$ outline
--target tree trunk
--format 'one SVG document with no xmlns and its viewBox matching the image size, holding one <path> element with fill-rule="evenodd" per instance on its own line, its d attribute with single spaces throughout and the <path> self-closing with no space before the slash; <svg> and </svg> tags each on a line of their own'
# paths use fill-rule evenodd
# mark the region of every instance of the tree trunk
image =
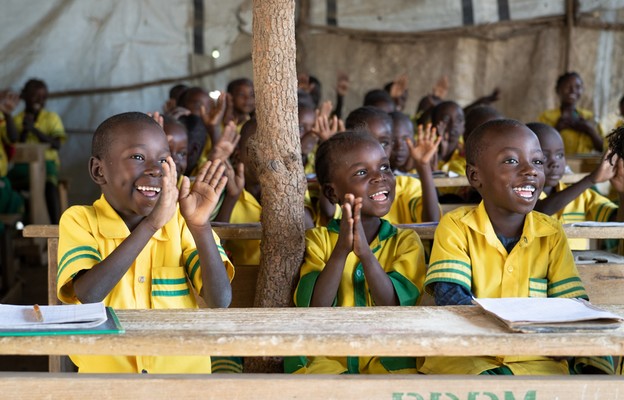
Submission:
<svg viewBox="0 0 624 400">
<path fill-rule="evenodd" d="M 261 192 L 263 239 L 261 245 L 261 257 L 255 301 L 255 307 L 287 307 L 293 305 L 292 294 L 304 253 L 304 214 L 303 205 L 306 183 L 301 158 L 298 128 L 295 28 L 295 0 L 253 0 L 253 65 L 256 106 L 257 132 L 249 140 L 249 151 L 259 176 Z M 277 372 L 275 359 L 250 359 L 245 365 L 246 370 L 252 372 Z"/>
</svg>

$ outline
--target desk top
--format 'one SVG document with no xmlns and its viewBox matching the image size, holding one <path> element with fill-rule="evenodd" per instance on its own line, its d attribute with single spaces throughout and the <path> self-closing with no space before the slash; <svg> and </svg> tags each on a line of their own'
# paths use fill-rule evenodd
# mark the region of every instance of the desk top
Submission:
<svg viewBox="0 0 624 400">
<path fill-rule="evenodd" d="M 555 334 L 527 334 L 511 332 L 476 307 L 466 306 L 442 307 L 414 307 L 242 309 L 156 310 L 117 310 L 118 317 L 127 333 L 118 335 L 79 335 L 0 338 L 0 354 L 44 355 L 81 354 L 210 355 L 264 356 L 311 355 L 329 355 L 333 356 L 362 355 L 409 356 L 504 354 L 509 355 L 624 355 L 624 326 L 614 329 L 579 333 Z M 624 305 L 603 307 L 614 313 L 624 315 Z"/>
</svg>

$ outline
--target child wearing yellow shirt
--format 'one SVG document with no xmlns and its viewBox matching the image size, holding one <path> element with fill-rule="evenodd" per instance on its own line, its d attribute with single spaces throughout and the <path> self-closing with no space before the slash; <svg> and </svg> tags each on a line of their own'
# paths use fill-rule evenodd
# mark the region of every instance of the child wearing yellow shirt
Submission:
<svg viewBox="0 0 624 400">
<path fill-rule="evenodd" d="M 321 189 L 331 202 L 340 204 L 342 215 L 341 220 L 333 220 L 325 227 L 317 227 L 306 231 L 306 252 L 294 298 L 296 305 L 300 307 L 356 307 L 416 305 L 421 297 L 425 266 L 423 246 L 417 234 L 411 230 L 398 229 L 381 217 L 388 213 L 395 196 L 395 181 L 387 155 L 376 139 L 366 132 L 349 131 L 336 134 L 319 146 L 316 161 L 316 174 Z M 405 357 L 375 357 L 290 357 L 285 360 L 285 372 L 338 374 L 347 373 L 416 373 L 416 359 Z"/>
<path fill-rule="evenodd" d="M 234 270 L 210 225 L 209 217 L 226 183 L 221 162 L 208 162 L 200 171 L 192 187 L 188 177 L 184 177 L 179 191 L 176 185 L 176 170 L 163 129 L 148 115 L 136 112 L 117 114 L 103 122 L 94 132 L 89 169 L 91 178 L 102 189 L 102 196 L 91 206 L 72 206 L 62 216 L 59 227 L 59 246 L 58 297 L 65 303 L 103 302 L 108 306 L 124 309 L 197 308 L 196 291 L 208 307 L 228 307 L 232 296 L 230 283 Z M 150 373 L 211 373 L 211 357 L 200 356 L 164 357 L 150 356 L 97 356 L 71 355 L 72 360 L 78 367 L 79 372 Z"/>
<path fill-rule="evenodd" d="M 425 283 L 426 290 L 433 294 L 437 305 L 470 305 L 473 298 L 522 297 L 557 297 L 588 298 L 579 276 L 561 224 L 549 216 L 533 211 L 544 184 L 544 156 L 538 139 L 532 131 L 518 121 L 502 119 L 487 122 L 471 133 L 466 143 L 467 177 L 471 186 L 478 190 L 483 200 L 478 206 L 461 207 L 443 216 L 437 228 Z M 537 356 L 510 357 L 493 355 L 477 357 L 428 357 L 418 371 L 429 374 L 538 374 L 569 374 L 568 360 Z M 593 362 L 583 359 L 589 368 L 614 372 L 611 358 L 592 358 Z"/>
<path fill-rule="evenodd" d="M 544 167 L 545 177 L 545 186 L 534 210 L 556 217 L 561 223 L 573 223 L 587 220 L 601 222 L 621 220 L 624 215 L 620 215 L 619 206 L 606 197 L 591 189 L 593 185 L 609 180 L 613 189 L 618 193 L 620 205 L 624 199 L 624 183 L 621 176 L 616 176 L 614 167 L 609 160 L 604 159 L 593 172 L 572 185 L 566 185 L 560 181 L 565 170 L 566 162 L 563 142 L 560 135 L 554 128 L 542 123 L 530 123 L 526 125 L 537 135 L 546 160 Z M 587 250 L 589 243 L 588 239 L 568 239 L 571 250 Z"/>
</svg>

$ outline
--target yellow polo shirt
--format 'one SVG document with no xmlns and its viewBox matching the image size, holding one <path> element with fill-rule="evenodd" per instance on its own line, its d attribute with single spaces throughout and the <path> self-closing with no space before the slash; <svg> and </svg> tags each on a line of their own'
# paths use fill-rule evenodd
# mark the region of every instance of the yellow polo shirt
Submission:
<svg viewBox="0 0 624 400">
<path fill-rule="evenodd" d="M 227 250 L 234 265 L 259 265 L 260 261 L 260 240 L 228 240 L 223 244 Z M 243 190 L 232 212 L 229 222 L 234 224 L 251 223 L 261 222 L 261 213 L 262 209 L 259 203 L 252 194 L 245 190 Z"/>
<path fill-rule="evenodd" d="M 614 212 L 618 211 L 618 205 L 591 189 L 587 189 L 562 209 L 551 216 L 559 220 L 562 224 L 587 221 L 605 222 L 609 221 Z M 584 250 L 589 249 L 589 240 L 581 238 L 571 238 L 567 240 L 572 250 Z M 569 186 L 559 181 L 556 192 L 560 192 Z M 543 191 L 539 198 L 543 199 L 548 196 Z"/>
<path fill-rule="evenodd" d="M 594 147 L 590 137 L 586 134 L 572 129 L 563 129 L 560 133 L 563 140 L 565 152 L 567 154 L 579 154 L 594 152 Z M 561 109 L 552 109 L 545 111 L 538 116 L 538 121 L 554 127 L 557 123 L 561 116 Z M 593 120 L 594 116 L 592 112 L 588 110 L 578 108 L 577 111 L 581 117 L 586 120 Z M 597 131 L 600 136 L 604 136 L 602 128 L 599 123 L 597 125 Z"/>
<path fill-rule="evenodd" d="M 431 293 L 435 282 L 448 282 L 458 284 L 469 290 L 478 298 L 523 297 L 545 297 L 588 298 L 580 279 L 562 227 L 555 219 L 537 212 L 527 214 L 520 240 L 509 254 L 496 235 L 482 201 L 477 207 L 461 207 L 443 216 L 435 233 L 434 242 L 425 283 L 426 290 Z M 419 371 L 428 374 L 478 374 L 497 367 L 508 366 L 514 374 L 568 374 L 567 362 L 539 356 L 510 357 L 506 356 L 485 356 L 481 357 L 427 357 Z"/>
<path fill-rule="evenodd" d="M 412 306 L 417 304 L 420 298 L 425 274 L 425 266 L 423 246 L 417 234 L 409 229 L 398 229 L 383 219 L 378 235 L 372 242 L 370 246 L 380 264 L 391 280 L 401 306 Z M 414 358 L 398 357 L 292 357 L 285 361 L 286 372 L 309 373 L 412 373 L 416 371 Z M 309 307 L 316 280 L 328 261 L 338 241 L 340 226 L 339 220 L 331 220 L 327 227 L 317 227 L 306 232 L 306 256 L 300 271 L 300 278 L 294 297 L 295 304 L 299 307 Z M 356 255 L 351 251 L 346 260 L 341 281 L 334 304 L 337 307 L 370 307 L 375 305 L 369 291 L 362 266 Z"/>
<path fill-rule="evenodd" d="M 203 286 L 198 255 L 194 240 L 179 209 L 175 216 L 158 231 L 153 236 L 126 273 L 104 300 L 104 305 L 119 309 L 158 309 L 197 308 L 194 291 L 199 292 Z M 73 277 L 80 271 L 89 269 L 107 257 L 129 236 L 130 230 L 102 195 L 92 206 L 73 206 L 62 215 L 59 226 L 58 273 L 58 297 L 65 303 L 78 303 L 73 287 Z M 135 373 L 145 371 L 151 373 L 211 373 L 210 357 L 202 356 L 169 357 L 141 356 L 94 356 L 72 355 L 71 359 L 79 368 L 79 372 L 102 372 Z M 221 257 L 231 281 L 234 275 L 234 269 L 221 247 L 219 237 L 213 232 Z"/>
</svg>

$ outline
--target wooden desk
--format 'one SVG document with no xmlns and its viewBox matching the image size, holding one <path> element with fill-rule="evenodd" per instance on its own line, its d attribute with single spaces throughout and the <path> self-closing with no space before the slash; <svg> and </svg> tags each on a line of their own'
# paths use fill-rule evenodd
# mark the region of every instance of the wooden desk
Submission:
<svg viewBox="0 0 624 400">
<path fill-rule="evenodd" d="M 50 220 L 45 199 L 46 168 L 45 163 L 45 150 L 49 148 L 49 144 L 35 143 L 15 143 L 15 153 L 11 162 L 18 163 L 29 163 L 29 204 L 30 222 L 34 224 L 49 224 Z"/>
<path fill-rule="evenodd" d="M 341 356 L 352 355 L 421 356 L 470 356 L 496 354 L 517 355 L 538 354 L 550 356 L 624 354 L 624 326 L 617 329 L 564 334 L 522 334 L 510 332 L 475 306 L 437 307 L 416 307 L 291 308 L 201 309 L 159 310 L 116 310 L 120 323 L 126 329 L 126 334 L 82 335 L 24 337 L 0 337 L 0 354 L 44 355 L 49 354 L 221 355 L 260 356 L 316 355 Z M 624 305 L 602 307 L 617 314 L 624 315 Z"/>
<path fill-rule="evenodd" d="M 363 355 L 380 354 L 394 356 L 510 354 L 581 355 L 624 354 L 624 329 L 562 335 L 511 333 L 474 306 L 450 307 L 403 307 L 275 309 L 169 310 L 118 310 L 118 316 L 127 333 L 121 335 L 17 337 L 0 338 L 0 354 L 56 354 L 76 352 L 86 354 L 124 353 L 128 354 L 243 355 Z M 83 399 L 106 398 L 165 399 L 199 396 L 203 399 L 246 398 L 297 399 L 340 398 L 410 400 L 419 399 L 556 399 L 624 399 L 624 381 L 621 376 L 515 376 L 367 375 L 355 376 L 263 374 L 159 375 L 0 373 L 0 389 L 14 398 L 44 398 Z M 624 306 L 613 306 L 606 309 L 623 314 Z"/>
</svg>

